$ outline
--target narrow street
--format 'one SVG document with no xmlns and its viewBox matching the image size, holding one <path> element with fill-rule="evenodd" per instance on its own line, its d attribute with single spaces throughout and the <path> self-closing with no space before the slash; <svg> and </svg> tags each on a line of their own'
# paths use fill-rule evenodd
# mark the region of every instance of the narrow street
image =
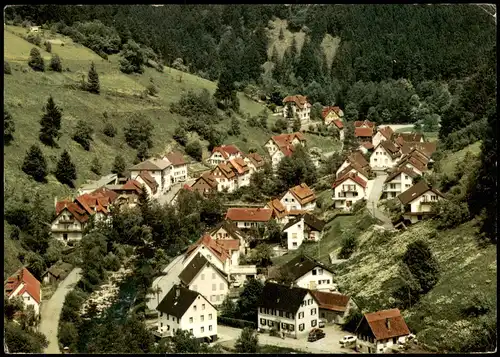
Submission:
<svg viewBox="0 0 500 357">
<path fill-rule="evenodd" d="M 392 229 L 393 227 L 391 220 L 377 206 L 383 190 L 384 181 L 388 178 L 386 173 L 377 173 L 376 179 L 370 180 L 371 189 L 369 191 L 369 195 L 367 201 L 367 208 L 372 214 L 376 218 L 383 222 L 383 227 L 387 229 Z"/>
<path fill-rule="evenodd" d="M 80 279 L 81 268 L 75 268 L 70 273 L 65 280 L 61 282 L 52 296 L 47 302 L 42 300 L 41 313 L 41 320 L 39 328 L 39 332 L 43 333 L 47 338 L 48 342 L 48 346 L 45 350 L 45 354 L 61 354 L 59 347 L 57 335 L 58 335 L 58 326 L 63 304 L 66 296 L 74 287 Z"/>
<path fill-rule="evenodd" d="M 166 203 L 170 204 L 175 195 L 180 189 L 182 187 L 186 184 L 190 186 L 197 180 L 188 178 L 187 180 L 183 182 L 179 182 L 172 185 L 170 191 L 159 197 L 158 198 L 158 202 L 162 205 Z"/>
<path fill-rule="evenodd" d="M 355 351 L 349 348 L 341 348 L 339 342 L 342 337 L 349 334 L 349 333 L 342 331 L 337 325 L 333 325 L 322 328 L 326 335 L 324 338 L 314 342 L 307 342 L 307 333 L 298 339 L 290 338 L 271 337 L 268 333 L 258 333 L 259 345 L 271 345 L 291 348 L 311 353 L 325 354 L 336 353 L 356 353 Z M 241 329 L 220 325 L 217 326 L 219 339 L 217 342 L 223 345 L 234 346 L 234 344 L 241 333 Z"/>
</svg>

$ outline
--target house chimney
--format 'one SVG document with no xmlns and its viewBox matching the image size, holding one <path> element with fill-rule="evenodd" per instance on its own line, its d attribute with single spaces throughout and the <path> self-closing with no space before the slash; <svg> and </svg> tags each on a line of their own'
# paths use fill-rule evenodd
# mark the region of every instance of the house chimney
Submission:
<svg viewBox="0 0 500 357">
<path fill-rule="evenodd" d="M 386 318 L 386 326 L 389 331 L 390 329 L 390 319 L 388 318 Z"/>
</svg>

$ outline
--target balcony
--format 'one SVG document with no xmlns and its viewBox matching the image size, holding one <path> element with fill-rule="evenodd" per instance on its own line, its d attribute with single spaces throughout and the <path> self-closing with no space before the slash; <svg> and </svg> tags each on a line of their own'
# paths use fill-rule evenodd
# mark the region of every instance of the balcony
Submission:
<svg viewBox="0 0 500 357">
<path fill-rule="evenodd" d="M 74 222 L 74 217 L 68 217 L 66 218 L 62 217 L 59 219 L 59 223 L 64 224 L 73 224 Z"/>
<path fill-rule="evenodd" d="M 51 232 L 58 233 L 67 233 L 78 232 L 78 233 L 82 232 L 82 231 L 81 227 L 58 227 L 54 228 L 51 228 Z"/>
</svg>

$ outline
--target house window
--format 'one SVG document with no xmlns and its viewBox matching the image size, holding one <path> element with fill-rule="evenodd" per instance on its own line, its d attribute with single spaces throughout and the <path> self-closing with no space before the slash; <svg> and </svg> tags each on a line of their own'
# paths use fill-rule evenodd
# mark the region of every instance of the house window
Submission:
<svg viewBox="0 0 500 357">
<path fill-rule="evenodd" d="M 208 317 L 209 320 L 212 320 L 212 314 L 209 314 Z"/>
<path fill-rule="evenodd" d="M 202 323 L 204 320 L 204 315 L 202 315 L 200 317 Z"/>
<path fill-rule="evenodd" d="M 325 318 L 325 314 L 323 311 L 321 314 L 322 319 L 323 318 Z"/>
<path fill-rule="evenodd" d="M 201 274 L 201 280 L 204 280 L 205 278 L 205 274 Z"/>
<path fill-rule="evenodd" d="M 220 283 L 220 290 L 224 290 L 224 284 L 222 283 Z"/>
<path fill-rule="evenodd" d="M 279 312 L 279 316 L 282 317 L 283 317 L 284 313 L 281 309 Z"/>
<path fill-rule="evenodd" d="M 299 312 L 298 317 L 300 319 L 304 318 L 304 312 Z"/>
<path fill-rule="evenodd" d="M 266 322 L 268 322 L 268 326 L 271 327 L 273 327 L 273 321 L 269 320 Z"/>
<path fill-rule="evenodd" d="M 202 308 L 200 309 L 205 310 L 205 304 L 202 304 Z"/>
<path fill-rule="evenodd" d="M 317 320 L 315 319 L 316 320 L 312 320 L 311 323 L 311 327 L 315 327 L 317 324 Z"/>
<path fill-rule="evenodd" d="M 204 333 L 204 327 L 201 327 L 201 333 Z"/>
<path fill-rule="evenodd" d="M 216 277 L 216 273 L 212 273 L 212 279 L 215 279 Z"/>
<path fill-rule="evenodd" d="M 292 242 L 292 246 L 294 247 L 297 247 L 297 242 Z"/>
<path fill-rule="evenodd" d="M 160 312 L 160 317 L 163 317 L 163 312 Z"/>
<path fill-rule="evenodd" d="M 299 325 L 299 331 L 304 331 L 305 327 L 305 324 L 303 323 Z"/>
<path fill-rule="evenodd" d="M 212 284 L 212 291 L 216 291 L 216 284 Z"/>
<path fill-rule="evenodd" d="M 197 309 L 197 306 L 195 305 L 194 304 L 193 309 L 196 313 Z"/>
<path fill-rule="evenodd" d="M 396 344 L 397 338 L 398 337 L 394 337 L 393 340 L 393 344 Z"/>
<path fill-rule="evenodd" d="M 211 295 L 210 297 L 210 301 L 213 302 L 215 302 L 215 295 Z"/>
<path fill-rule="evenodd" d="M 313 270 L 312 273 L 312 275 L 317 275 L 317 271 L 315 270 Z"/>
<path fill-rule="evenodd" d="M 167 320 L 169 320 L 169 314 L 167 314 Z"/>
<path fill-rule="evenodd" d="M 260 321 L 261 325 L 265 326 L 266 324 L 266 319 L 261 318 Z"/>
<path fill-rule="evenodd" d="M 405 180 L 408 180 L 409 179 L 408 175 L 405 175 Z"/>
<path fill-rule="evenodd" d="M 209 325 L 209 331 L 212 331 L 212 325 Z"/>
<path fill-rule="evenodd" d="M 311 315 L 315 315 L 316 313 L 316 308 L 312 308 L 314 309 L 311 309 Z"/>
<path fill-rule="evenodd" d="M 390 184 L 390 188 L 393 189 L 397 188 L 396 187 L 396 185 L 394 184 Z"/>
<path fill-rule="evenodd" d="M 190 323 L 193 323 L 193 319 L 194 321 L 193 317 L 190 317 L 189 320 Z"/>
<path fill-rule="evenodd" d="M 292 237 L 293 239 L 297 239 L 297 233 L 292 233 Z"/>
<path fill-rule="evenodd" d="M 160 323 L 160 327 L 163 327 L 163 323 Z"/>
<path fill-rule="evenodd" d="M 63 238 L 66 242 L 68 239 L 68 234 L 64 233 L 63 236 Z"/>
<path fill-rule="evenodd" d="M 190 333 L 193 334 L 193 329 L 190 329 Z"/>
<path fill-rule="evenodd" d="M 171 330 L 170 329 L 170 325 L 167 325 L 167 331 Z"/>
<path fill-rule="evenodd" d="M 318 271 L 318 275 L 322 275 L 323 273 L 323 269 L 319 268 L 317 269 Z"/>
<path fill-rule="evenodd" d="M 431 195 L 430 197 L 432 201 L 436 201 L 437 200 L 437 196 L 435 195 Z"/>
</svg>

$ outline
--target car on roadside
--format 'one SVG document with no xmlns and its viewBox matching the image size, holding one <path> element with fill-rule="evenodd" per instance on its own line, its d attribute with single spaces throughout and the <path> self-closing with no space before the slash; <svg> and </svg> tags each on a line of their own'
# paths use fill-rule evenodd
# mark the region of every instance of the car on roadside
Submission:
<svg viewBox="0 0 500 357">
<path fill-rule="evenodd" d="M 322 329 L 318 328 L 315 328 L 311 330 L 308 336 L 308 342 L 314 342 L 320 339 L 325 337 L 326 335 Z"/>
<path fill-rule="evenodd" d="M 345 335 L 339 342 L 339 343 L 341 346 L 342 347 L 347 346 L 356 342 L 357 338 L 355 336 L 349 335 Z"/>
<path fill-rule="evenodd" d="M 321 319 L 320 319 L 318 323 L 318 327 L 320 328 L 324 328 L 326 323 L 325 320 Z"/>
</svg>

